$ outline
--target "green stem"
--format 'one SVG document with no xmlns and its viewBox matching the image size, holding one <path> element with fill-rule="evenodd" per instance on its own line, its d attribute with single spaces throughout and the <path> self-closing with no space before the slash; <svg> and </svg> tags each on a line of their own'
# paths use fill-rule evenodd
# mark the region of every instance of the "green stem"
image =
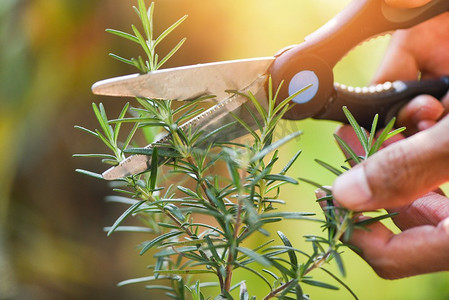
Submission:
<svg viewBox="0 0 449 300">
<path fill-rule="evenodd" d="M 263 300 L 267 300 L 274 297 L 280 292 L 282 291 L 290 285 L 294 280 L 294 279 L 291 280 L 282 285 L 276 289 L 271 291 L 268 295 L 263 298 Z"/>
<path fill-rule="evenodd" d="M 183 225 L 173 214 L 166 210 L 160 205 L 157 205 L 160 210 L 164 212 L 165 215 L 175 222 L 177 226 L 185 232 L 190 238 L 194 239 L 198 239 L 198 237 L 187 227 L 183 226 Z M 135 189 L 139 191 L 142 195 L 141 199 L 145 201 L 153 202 L 157 201 L 156 200 L 151 193 L 144 189 L 133 181 L 129 181 L 129 182 Z"/>
<path fill-rule="evenodd" d="M 226 272 L 224 290 L 228 292 L 230 291 L 232 277 L 233 263 L 237 245 L 238 247 L 238 232 L 240 228 L 241 224 L 242 202 L 240 198 L 239 200 L 237 212 L 237 218 L 235 223 L 233 236 L 233 240 L 229 249 L 229 253 L 226 265 Z"/>
</svg>

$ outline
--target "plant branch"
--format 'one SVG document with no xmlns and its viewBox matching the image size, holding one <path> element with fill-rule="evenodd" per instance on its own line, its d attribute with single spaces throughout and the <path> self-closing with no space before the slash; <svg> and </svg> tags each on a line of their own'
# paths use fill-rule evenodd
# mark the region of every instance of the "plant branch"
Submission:
<svg viewBox="0 0 449 300">
<path fill-rule="evenodd" d="M 239 199 L 238 204 L 237 214 L 237 218 L 235 223 L 233 237 L 233 243 L 230 248 L 226 266 L 226 272 L 224 290 L 228 292 L 229 292 L 231 285 L 233 267 L 234 257 L 238 241 L 238 231 L 241 225 L 242 202 L 242 201 L 243 200 Z"/>
<path fill-rule="evenodd" d="M 267 300 L 271 298 L 276 297 L 276 295 L 280 292 L 281 292 L 291 284 L 295 281 L 295 279 L 291 279 L 291 280 L 285 283 L 279 287 L 271 291 L 268 295 L 263 298 L 263 300 Z"/>
</svg>

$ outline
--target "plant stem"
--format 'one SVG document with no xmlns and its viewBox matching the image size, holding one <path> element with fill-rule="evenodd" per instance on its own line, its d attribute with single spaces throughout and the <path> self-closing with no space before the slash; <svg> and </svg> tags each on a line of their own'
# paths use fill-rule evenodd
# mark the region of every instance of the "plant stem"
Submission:
<svg viewBox="0 0 449 300">
<path fill-rule="evenodd" d="M 199 238 L 192 232 L 191 232 L 189 228 L 184 226 L 183 225 L 173 214 L 163 208 L 162 206 L 158 205 L 158 208 L 162 210 L 166 216 L 167 216 L 177 224 L 181 230 L 182 229 L 190 238 L 197 239 Z M 142 193 L 143 197 L 140 198 L 145 201 L 154 202 L 156 201 L 151 194 L 134 182 L 128 182 L 132 185 L 140 192 Z"/>
<path fill-rule="evenodd" d="M 291 280 L 282 285 L 276 289 L 271 291 L 268 295 L 263 298 L 263 300 L 267 300 L 274 297 L 280 292 L 282 291 L 290 285 L 294 280 L 294 279 Z"/>
<path fill-rule="evenodd" d="M 306 269 L 302 275 L 303 276 L 307 275 L 308 273 L 317 268 L 320 268 L 322 265 L 327 259 L 332 252 L 335 251 L 334 246 L 340 239 L 344 233 L 346 229 L 347 220 L 352 216 L 352 212 L 349 212 L 349 216 L 345 216 L 342 222 L 340 223 L 334 236 L 333 242 L 334 242 L 324 254 L 307 269 Z"/>
<path fill-rule="evenodd" d="M 317 268 L 320 268 L 329 256 L 331 254 L 332 250 L 333 249 L 329 248 L 324 255 L 321 256 L 318 260 L 314 261 L 312 265 L 303 272 L 302 276 L 304 276 L 311 272 L 313 270 Z"/>
<path fill-rule="evenodd" d="M 238 204 L 237 214 L 237 218 L 235 223 L 233 237 L 233 242 L 229 250 L 229 253 L 226 268 L 226 273 L 224 290 L 228 292 L 229 292 L 231 285 L 233 267 L 234 255 L 236 246 L 237 248 L 238 238 L 238 232 L 241 225 L 242 202 L 242 201 L 243 200 L 239 199 Z"/>
</svg>

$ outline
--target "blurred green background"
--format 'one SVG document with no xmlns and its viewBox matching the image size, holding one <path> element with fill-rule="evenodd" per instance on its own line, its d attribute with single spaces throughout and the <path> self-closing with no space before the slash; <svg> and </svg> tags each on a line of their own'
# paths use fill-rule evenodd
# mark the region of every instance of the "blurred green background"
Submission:
<svg viewBox="0 0 449 300">
<path fill-rule="evenodd" d="M 91 102 L 103 102 L 110 113 L 115 115 L 124 103 L 123 99 L 95 97 L 90 92 L 90 85 L 100 79 L 135 72 L 131 68 L 108 57 L 108 52 L 130 57 L 140 51 L 133 44 L 103 32 L 107 28 L 129 31 L 131 23 L 138 23 L 132 8 L 136 1 L 101 0 L 1 0 L 0 9 L 0 284 L 0 299 L 157 299 L 141 285 L 118 288 L 115 283 L 128 278 L 150 275 L 146 267 L 151 257 L 139 257 L 136 245 L 146 238 L 142 235 L 117 233 L 107 238 L 102 228 L 111 224 L 125 208 L 105 203 L 103 198 L 110 193 L 107 184 L 73 172 L 77 167 L 100 172 L 105 168 L 90 159 L 72 158 L 73 153 L 102 152 L 101 145 L 91 137 L 74 129 L 75 124 L 94 129 L 96 125 L 91 108 Z M 155 0 L 155 30 L 159 33 L 186 13 L 190 18 L 160 47 L 161 54 L 171 48 L 182 37 L 187 37 L 187 42 L 165 67 L 222 60 L 271 55 L 285 46 L 298 43 L 344 7 L 349 0 L 159 0 Z M 348 271 L 345 281 L 363 299 L 449 299 L 449 279 L 447 274 L 435 274 L 393 281 L 382 280 L 356 255 L 347 251 L 344 256 Z M 279 135 L 299 129 L 305 133 L 298 141 L 283 148 L 281 156 L 286 162 L 298 148 L 304 149 L 298 164 L 291 176 L 308 178 L 330 186 L 334 178 L 312 161 L 316 157 L 338 166 L 343 159 L 331 136 L 338 123 L 307 120 L 298 122 L 284 122 L 279 129 Z M 379 38 L 351 52 L 336 68 L 336 80 L 347 84 L 363 85 L 369 82 L 383 53 L 389 38 Z M 315 202 L 312 187 L 302 184 L 285 190 L 280 197 L 288 202 L 286 209 L 321 212 Z M 302 241 L 302 235 L 320 231 L 315 224 L 286 222 L 284 228 L 271 228 L 284 231 L 298 248 L 307 247 Z M 351 299 L 346 290 L 332 291 L 309 289 L 313 299 Z M 264 292 L 246 273 L 233 279 L 247 278 L 250 293 L 261 296 Z"/>
</svg>

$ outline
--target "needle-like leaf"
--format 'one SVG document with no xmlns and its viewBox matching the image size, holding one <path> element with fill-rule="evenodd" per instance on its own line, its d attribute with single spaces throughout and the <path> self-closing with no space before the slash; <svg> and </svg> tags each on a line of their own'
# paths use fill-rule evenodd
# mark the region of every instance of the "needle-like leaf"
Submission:
<svg viewBox="0 0 449 300">
<path fill-rule="evenodd" d="M 297 137 L 302 134 L 301 130 L 296 132 L 292 133 L 285 137 L 279 140 L 265 148 L 254 156 L 251 160 L 251 162 L 254 162 L 261 159 L 267 155 L 269 153 L 280 147 L 284 144 Z"/>
<path fill-rule="evenodd" d="M 181 24 L 181 23 L 189 16 L 185 15 L 184 16 L 174 23 L 163 32 L 160 34 L 158 38 L 157 37 L 154 43 L 154 47 L 155 47 L 164 39 L 165 39 L 168 34 L 169 34 Z"/>
<path fill-rule="evenodd" d="M 357 164 L 361 162 L 361 160 L 359 157 L 349 145 L 341 138 L 338 135 L 334 134 L 334 137 L 337 141 L 349 155 L 350 159 L 352 159 Z"/>
<path fill-rule="evenodd" d="M 110 33 L 115 35 L 129 40 L 136 43 L 140 43 L 139 42 L 138 38 L 128 33 L 117 30 L 111 29 L 106 29 L 106 32 Z"/>
<path fill-rule="evenodd" d="M 157 63 L 156 69 L 158 69 L 162 66 L 179 50 L 186 40 L 186 38 L 183 38 L 166 56 Z"/>
<path fill-rule="evenodd" d="M 352 127 L 357 136 L 357 137 L 364 149 L 365 153 L 369 153 L 370 149 L 369 148 L 369 142 L 367 138 L 366 132 L 364 130 L 358 123 L 354 117 L 347 108 L 348 107 L 344 106 L 343 111 L 348 121 Z"/>
<path fill-rule="evenodd" d="M 139 201 L 130 206 L 114 223 L 108 232 L 108 236 L 113 233 L 116 228 L 123 222 L 123 220 L 133 213 L 136 209 L 140 207 L 146 201 Z"/>
<path fill-rule="evenodd" d="M 291 263 L 294 268 L 295 269 L 296 269 L 298 265 L 298 260 L 295 251 L 291 250 L 288 250 L 288 253 L 290 260 Z M 290 247 L 292 247 L 292 245 L 288 238 L 287 238 L 283 232 L 279 231 L 277 231 L 277 233 L 280 238 L 285 246 Z"/>
<path fill-rule="evenodd" d="M 142 250 L 140 251 L 140 255 L 142 255 L 151 248 L 165 240 L 182 234 L 184 233 L 181 231 L 172 231 L 158 236 L 154 239 L 145 243 L 144 244 Z"/>
</svg>

